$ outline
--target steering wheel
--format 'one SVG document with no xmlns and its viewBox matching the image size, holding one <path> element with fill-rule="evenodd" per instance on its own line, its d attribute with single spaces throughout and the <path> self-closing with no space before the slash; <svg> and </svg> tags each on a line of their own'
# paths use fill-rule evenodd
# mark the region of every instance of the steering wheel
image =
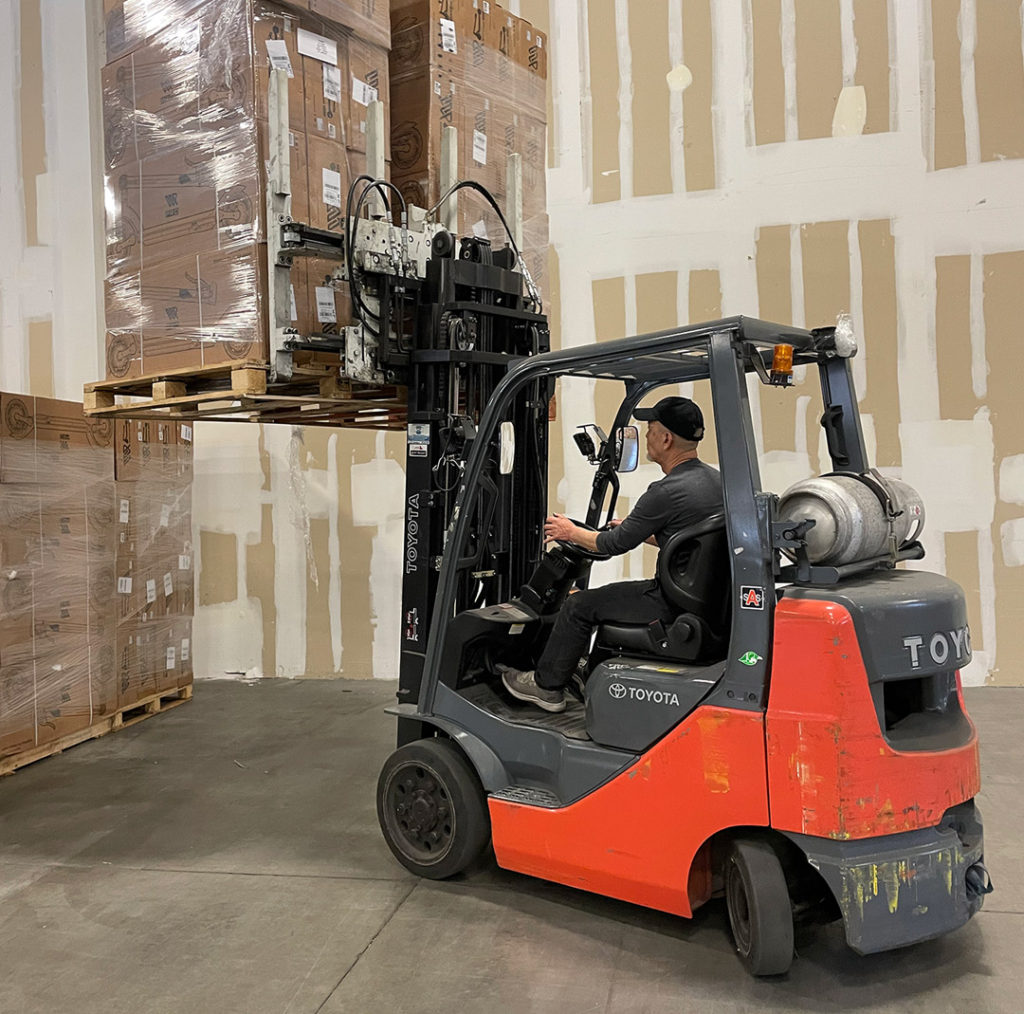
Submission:
<svg viewBox="0 0 1024 1014">
<path fill-rule="evenodd" d="M 610 554 L 601 553 L 595 550 L 590 550 L 568 540 L 554 539 L 554 543 L 564 551 L 569 557 L 577 560 L 596 561 L 604 561 L 610 559 Z M 603 531 L 608 529 L 598 529 L 586 523 L 570 517 L 569 520 L 578 527 L 593 532 Z"/>
</svg>

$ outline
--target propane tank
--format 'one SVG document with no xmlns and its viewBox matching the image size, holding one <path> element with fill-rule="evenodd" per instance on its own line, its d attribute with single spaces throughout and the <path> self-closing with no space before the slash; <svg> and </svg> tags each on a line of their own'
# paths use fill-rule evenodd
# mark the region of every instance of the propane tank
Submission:
<svg viewBox="0 0 1024 1014">
<path fill-rule="evenodd" d="M 779 500 L 779 519 L 785 521 L 814 520 L 815 524 L 806 534 L 807 555 L 810 563 L 839 566 L 880 556 L 886 553 L 889 545 L 889 524 L 880 498 L 869 484 L 871 480 L 850 474 L 816 477 L 801 481 L 790 487 Z M 885 479 L 896 515 L 893 526 L 897 547 L 901 548 L 919 537 L 924 525 L 924 507 L 921 498 L 913 488 L 901 480 Z"/>
</svg>

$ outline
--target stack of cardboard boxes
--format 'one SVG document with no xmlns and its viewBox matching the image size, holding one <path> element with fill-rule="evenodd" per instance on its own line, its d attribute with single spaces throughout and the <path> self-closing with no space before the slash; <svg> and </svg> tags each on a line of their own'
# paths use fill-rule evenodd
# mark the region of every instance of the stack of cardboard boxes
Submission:
<svg viewBox="0 0 1024 1014">
<path fill-rule="evenodd" d="M 546 213 L 546 89 L 548 42 L 544 34 L 490 0 L 392 0 L 392 177 L 409 202 L 428 208 L 440 201 L 441 136 L 445 125 L 458 128 L 457 177 L 483 183 L 506 212 L 506 168 L 509 154 L 519 153 L 523 161 L 524 257 L 535 281 L 542 282 L 548 247 L 548 221 Z M 477 194 L 464 190 L 459 193 L 459 234 L 486 237 L 498 247 L 506 244 L 504 229 L 490 207 Z"/>
<path fill-rule="evenodd" d="M 542 283 L 547 254 L 545 167 L 547 41 L 543 34 L 489 0 L 391 0 L 332 0 L 105 0 L 108 61 L 103 73 L 106 176 L 107 378 L 120 379 L 234 361 L 266 361 L 264 208 L 268 152 L 267 97 L 271 67 L 288 71 L 293 218 L 341 232 L 350 181 L 366 169 L 367 104 L 377 97 L 384 102 L 387 158 L 407 200 L 428 208 L 438 201 L 441 127 L 459 127 L 458 176 L 481 182 L 504 204 L 508 153 L 523 155 L 524 254 L 535 279 Z M 334 263 L 300 259 L 292 270 L 292 318 L 300 333 L 331 333 L 352 320 L 346 287 L 331 282 Z M 465 192 L 460 197 L 460 232 L 505 242 L 498 218 L 480 198 Z"/>
<path fill-rule="evenodd" d="M 187 572 L 171 572 L 171 595 L 135 615 L 118 592 L 122 558 L 119 497 L 131 481 L 115 482 L 115 473 L 125 471 L 115 456 L 115 428 L 109 420 L 84 418 L 81 404 L 0 393 L 0 756 L 21 753 L 78 731 L 149 694 L 187 685 L 192 677 L 189 648 L 192 601 L 191 560 Z M 160 491 L 159 523 L 164 521 L 164 503 L 168 503 L 166 525 L 146 528 L 147 539 L 136 542 L 138 562 L 128 572 L 165 577 L 170 548 L 182 546 L 181 557 L 190 556 L 191 524 L 188 489 L 191 470 L 191 450 L 176 430 L 171 452 L 174 463 L 138 469 L 136 483 Z M 126 632 L 143 627 L 153 631 L 142 639 L 149 654 L 127 653 L 125 670 L 118 663 Z M 173 470 L 173 483 L 163 478 Z"/>
<path fill-rule="evenodd" d="M 266 361 L 264 209 L 268 151 L 267 100 L 270 67 L 288 71 L 293 218 L 340 233 L 351 179 L 366 169 L 367 104 L 378 97 L 389 109 L 389 14 L 385 0 L 290 0 L 280 3 L 248 0 L 106 0 L 108 62 L 103 72 L 106 177 L 107 379 L 141 376 L 232 361 Z M 330 284 L 331 263 L 300 261 L 292 270 L 292 318 L 300 331 L 330 333 L 349 320 L 348 293 Z"/>
<path fill-rule="evenodd" d="M 123 707 L 145 697 L 186 685 L 192 682 L 191 628 L 194 609 L 192 536 L 191 530 L 192 428 L 188 423 L 117 419 L 114 432 L 115 486 L 114 496 L 116 617 L 115 660 L 119 705 Z"/>
</svg>

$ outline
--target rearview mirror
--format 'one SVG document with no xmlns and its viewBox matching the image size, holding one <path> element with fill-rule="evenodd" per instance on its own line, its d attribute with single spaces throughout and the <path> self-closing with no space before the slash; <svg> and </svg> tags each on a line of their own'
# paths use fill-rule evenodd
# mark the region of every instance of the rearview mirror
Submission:
<svg viewBox="0 0 1024 1014">
<path fill-rule="evenodd" d="M 626 473 L 634 471 L 638 465 L 639 437 L 638 426 L 628 425 L 615 430 L 614 459 L 614 466 L 617 472 Z"/>
</svg>

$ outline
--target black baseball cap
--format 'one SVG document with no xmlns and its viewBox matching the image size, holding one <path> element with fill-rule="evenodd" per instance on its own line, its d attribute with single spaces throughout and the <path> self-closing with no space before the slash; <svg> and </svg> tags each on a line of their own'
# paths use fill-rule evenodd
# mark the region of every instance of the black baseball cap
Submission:
<svg viewBox="0 0 1024 1014">
<path fill-rule="evenodd" d="M 662 398 L 652 407 L 635 409 L 633 415 L 636 419 L 644 421 L 657 421 L 674 434 L 688 441 L 700 441 L 704 435 L 704 422 L 701 410 L 697 404 L 688 398 L 677 396 Z"/>
</svg>

